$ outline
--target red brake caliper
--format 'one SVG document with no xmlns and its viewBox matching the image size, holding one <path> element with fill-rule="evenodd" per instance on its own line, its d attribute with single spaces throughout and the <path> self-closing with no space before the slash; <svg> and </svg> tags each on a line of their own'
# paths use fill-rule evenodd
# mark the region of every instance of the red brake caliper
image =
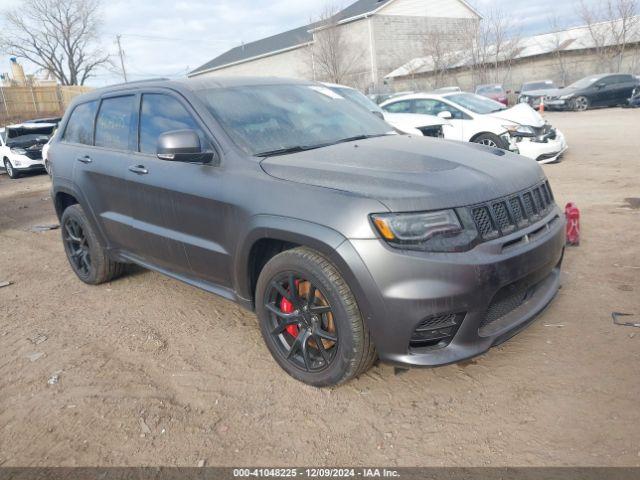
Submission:
<svg viewBox="0 0 640 480">
<path fill-rule="evenodd" d="M 294 307 L 292 303 L 285 298 L 283 296 L 280 303 L 280 308 L 283 313 L 289 314 L 294 312 Z M 288 325 L 285 330 L 289 334 L 296 339 L 299 333 L 299 329 L 297 325 Z M 297 279 L 295 282 L 297 288 L 299 282 Z"/>
</svg>

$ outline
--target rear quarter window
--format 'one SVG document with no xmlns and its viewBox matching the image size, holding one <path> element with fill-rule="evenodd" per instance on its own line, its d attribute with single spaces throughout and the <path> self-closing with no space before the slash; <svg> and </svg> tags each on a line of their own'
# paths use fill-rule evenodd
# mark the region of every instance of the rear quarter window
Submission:
<svg viewBox="0 0 640 480">
<path fill-rule="evenodd" d="M 385 111 L 392 113 L 412 113 L 411 101 L 399 101 L 387 105 L 383 107 Z"/>
<path fill-rule="evenodd" d="M 77 105 L 71 114 L 62 139 L 67 142 L 89 145 L 93 145 L 93 130 L 95 115 L 97 108 L 98 101 L 93 101 L 83 104 Z"/>
<path fill-rule="evenodd" d="M 130 145 L 130 139 L 132 116 L 134 110 L 135 96 L 126 96 L 103 99 L 97 118 L 96 123 L 95 145 L 101 147 L 119 150 L 128 150 Z"/>
</svg>

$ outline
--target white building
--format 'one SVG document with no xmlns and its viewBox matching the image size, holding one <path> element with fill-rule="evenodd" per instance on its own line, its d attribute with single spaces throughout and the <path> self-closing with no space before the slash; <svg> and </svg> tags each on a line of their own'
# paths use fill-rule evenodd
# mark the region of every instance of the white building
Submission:
<svg viewBox="0 0 640 480">
<path fill-rule="evenodd" d="M 357 66 L 349 83 L 364 88 L 379 86 L 386 74 L 424 52 L 425 36 L 435 31 L 445 32 L 450 43 L 458 46 L 461 33 L 473 22 L 479 22 L 480 14 L 464 0 L 358 0 L 337 14 L 332 21 L 344 29 L 343 34 L 350 47 L 361 54 L 357 57 Z M 189 73 L 188 77 L 246 75 L 273 76 L 312 79 L 317 76 L 311 66 L 311 48 L 318 33 L 311 24 L 234 48 L 206 63 Z"/>
</svg>

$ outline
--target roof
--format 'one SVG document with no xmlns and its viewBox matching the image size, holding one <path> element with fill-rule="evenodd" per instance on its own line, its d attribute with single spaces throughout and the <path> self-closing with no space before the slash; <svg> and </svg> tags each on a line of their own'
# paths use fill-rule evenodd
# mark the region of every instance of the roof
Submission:
<svg viewBox="0 0 640 480">
<path fill-rule="evenodd" d="M 24 122 L 26 123 L 18 124 L 8 125 L 4 128 L 9 129 L 19 129 L 32 130 L 44 128 L 56 127 L 57 125 L 54 123 L 36 123 Z"/>
<path fill-rule="evenodd" d="M 527 37 L 514 44 L 513 49 L 506 49 L 510 56 L 515 50 L 515 54 L 511 59 L 516 60 L 553 53 L 560 51 L 577 51 L 595 48 L 596 44 L 588 26 L 579 26 L 564 30 Z M 427 57 L 420 57 L 412 60 L 387 75 L 385 78 L 392 78 L 434 72 L 434 65 L 432 59 Z M 592 26 L 595 36 L 599 39 L 603 39 L 606 46 L 615 45 L 616 40 L 611 32 L 621 28 L 622 19 L 611 22 L 601 22 Z M 471 66 L 471 58 L 468 52 L 462 50 L 457 52 L 453 52 L 449 55 L 450 61 L 447 68 L 452 69 Z M 632 32 L 628 39 L 628 43 L 640 43 L 640 26 Z M 632 17 L 634 22 L 640 23 L 640 16 Z M 487 48 L 489 52 L 495 50 L 495 46 Z M 507 60 L 506 56 L 502 59 Z"/>
<path fill-rule="evenodd" d="M 234 64 L 300 47 L 313 41 L 313 34 L 310 32 L 320 24 L 312 23 L 307 25 L 272 36 L 236 47 L 226 52 L 192 71 L 188 75 L 190 76 Z M 345 22 L 374 12 L 393 0 L 358 0 L 336 14 L 335 19 L 339 22 Z"/>
</svg>

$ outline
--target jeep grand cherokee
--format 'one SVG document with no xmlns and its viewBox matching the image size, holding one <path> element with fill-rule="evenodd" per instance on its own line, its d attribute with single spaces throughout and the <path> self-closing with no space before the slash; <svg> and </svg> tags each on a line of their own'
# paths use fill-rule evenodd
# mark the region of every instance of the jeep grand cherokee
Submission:
<svg viewBox="0 0 640 480">
<path fill-rule="evenodd" d="M 553 298 L 559 287 L 559 273 L 565 240 L 563 219 L 545 175 L 535 161 L 490 147 L 395 134 L 386 123 L 362 109 L 336 98 L 336 94 L 315 83 L 277 79 L 230 78 L 133 83 L 98 90 L 77 98 L 65 116 L 49 152 L 53 173 L 53 199 L 61 223 L 62 241 L 71 266 L 81 280 L 92 285 L 108 281 L 123 273 L 125 263 L 135 263 L 214 293 L 256 311 L 264 340 L 275 360 L 293 377 L 316 387 L 340 384 L 366 371 L 377 358 L 401 366 L 437 366 L 479 355 L 524 328 Z"/>
</svg>

